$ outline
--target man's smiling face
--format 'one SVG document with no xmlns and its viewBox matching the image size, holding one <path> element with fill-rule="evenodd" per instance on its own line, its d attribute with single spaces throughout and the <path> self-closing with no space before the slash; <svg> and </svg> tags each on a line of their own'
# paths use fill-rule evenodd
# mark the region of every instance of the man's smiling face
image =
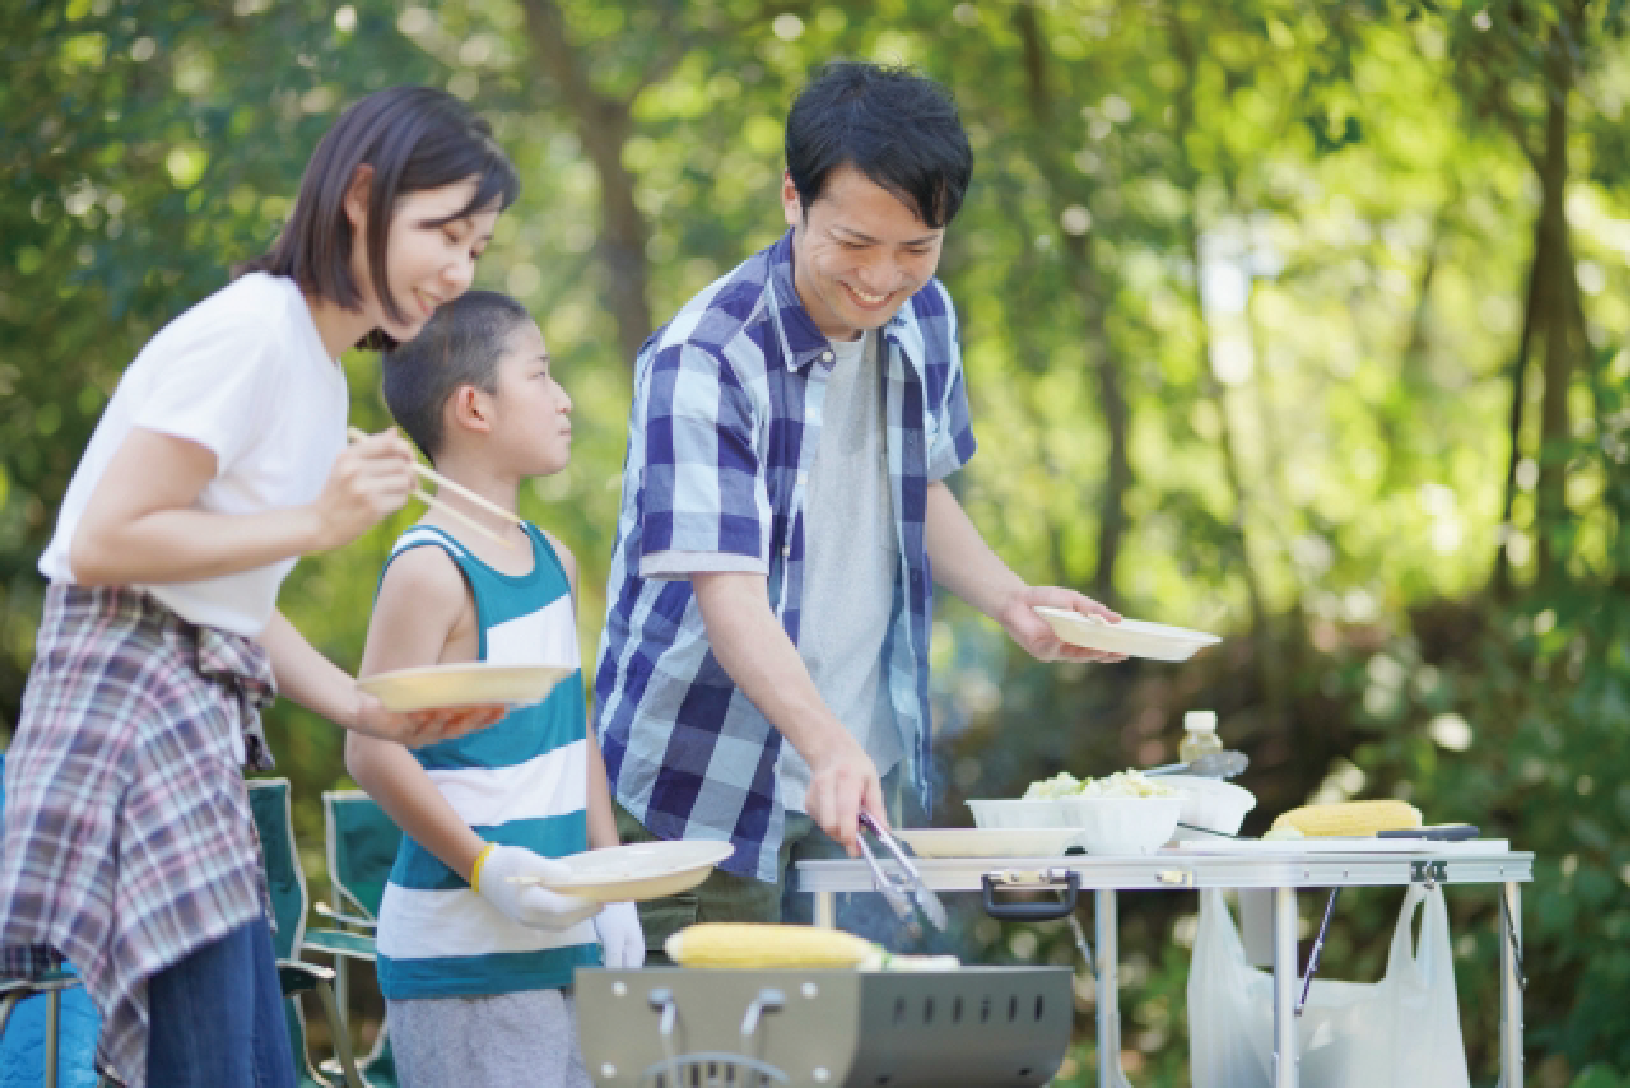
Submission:
<svg viewBox="0 0 1631 1088">
<path fill-rule="evenodd" d="M 794 228 L 793 242 L 796 289 L 805 308 L 821 332 L 834 341 L 855 339 L 866 330 L 882 327 L 934 274 L 940 257 L 944 230 L 927 227 L 912 208 L 849 164 L 831 171 L 820 196 L 807 205 L 802 203 L 790 177 L 784 176 L 782 197 L 787 223 Z"/>
</svg>

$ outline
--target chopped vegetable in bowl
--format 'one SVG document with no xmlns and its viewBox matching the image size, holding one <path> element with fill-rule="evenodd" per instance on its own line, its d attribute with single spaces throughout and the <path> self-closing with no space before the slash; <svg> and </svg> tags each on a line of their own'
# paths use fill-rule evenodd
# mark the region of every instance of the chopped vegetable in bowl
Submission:
<svg viewBox="0 0 1631 1088">
<path fill-rule="evenodd" d="M 1097 779 L 1078 780 L 1068 772 L 1061 772 L 1051 778 L 1034 781 L 1023 794 L 1024 800 L 1047 800 L 1077 797 L 1124 798 L 1178 797 L 1176 790 L 1135 770 L 1125 770 Z"/>
<path fill-rule="evenodd" d="M 1023 795 L 1023 800 L 1049 800 L 1080 795 L 1084 783 L 1067 771 L 1063 771 L 1051 778 L 1034 781 L 1028 787 Z"/>
</svg>

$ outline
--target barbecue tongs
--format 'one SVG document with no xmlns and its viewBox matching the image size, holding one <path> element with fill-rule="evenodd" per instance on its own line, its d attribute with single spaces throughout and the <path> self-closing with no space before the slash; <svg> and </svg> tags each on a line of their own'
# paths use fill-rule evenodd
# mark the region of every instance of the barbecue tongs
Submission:
<svg viewBox="0 0 1631 1088">
<path fill-rule="evenodd" d="M 883 829 L 869 813 L 862 810 L 859 814 L 860 828 L 857 837 L 862 855 L 871 871 L 874 884 L 914 939 L 922 935 L 912 901 L 937 930 L 946 930 L 948 923 L 946 910 L 938 897 L 924 881 L 910 857 L 893 836 Z M 890 854 L 898 869 L 881 864 L 866 840 L 868 830 Z"/>
</svg>

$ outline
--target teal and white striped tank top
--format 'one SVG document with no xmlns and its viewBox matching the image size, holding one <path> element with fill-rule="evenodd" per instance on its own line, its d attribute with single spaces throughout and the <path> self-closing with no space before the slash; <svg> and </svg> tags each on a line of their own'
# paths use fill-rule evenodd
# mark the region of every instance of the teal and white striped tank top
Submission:
<svg viewBox="0 0 1631 1088">
<path fill-rule="evenodd" d="M 532 929 L 513 922 L 470 889 L 468 883 L 408 836 L 404 836 L 384 894 L 377 932 L 377 967 L 381 991 L 389 999 L 485 995 L 568 986 L 575 966 L 600 964 L 600 947 L 590 920 L 560 932 Z M 484 840 L 530 848 L 545 856 L 558 857 L 587 850 L 585 703 L 580 669 L 559 683 L 543 703 L 515 711 L 490 728 L 460 739 L 419 748 L 414 753 L 446 799 Z M 402 535 L 393 548 L 390 560 L 417 546 L 441 546 L 461 569 L 475 601 L 481 660 L 514 664 L 555 663 L 580 664 L 569 583 L 555 552 L 539 530 L 527 524 L 535 565 L 527 575 L 511 576 L 492 569 L 440 529 L 419 524 Z"/>
</svg>

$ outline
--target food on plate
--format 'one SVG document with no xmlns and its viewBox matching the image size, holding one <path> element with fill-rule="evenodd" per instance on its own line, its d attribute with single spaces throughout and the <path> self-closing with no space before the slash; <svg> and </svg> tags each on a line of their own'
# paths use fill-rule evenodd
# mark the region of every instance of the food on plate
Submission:
<svg viewBox="0 0 1631 1088">
<path fill-rule="evenodd" d="M 1097 779 L 1078 780 L 1068 772 L 1061 772 L 1051 778 L 1035 781 L 1028 786 L 1022 800 L 1054 800 L 1078 797 L 1125 798 L 1175 797 L 1179 794 L 1174 789 L 1135 770 L 1125 770 Z"/>
<path fill-rule="evenodd" d="M 1390 799 L 1378 799 L 1303 806 L 1283 813 L 1277 818 L 1264 838 L 1268 840 L 1313 837 L 1370 837 L 1383 830 L 1420 827 L 1424 821 L 1421 812 L 1407 802 Z"/>
<path fill-rule="evenodd" d="M 883 951 L 871 942 L 843 931 L 806 926 L 745 923 L 697 923 L 676 932 L 664 944 L 665 951 L 678 965 L 689 967 L 756 969 L 761 968 L 856 967 L 879 963 Z"/>
</svg>

